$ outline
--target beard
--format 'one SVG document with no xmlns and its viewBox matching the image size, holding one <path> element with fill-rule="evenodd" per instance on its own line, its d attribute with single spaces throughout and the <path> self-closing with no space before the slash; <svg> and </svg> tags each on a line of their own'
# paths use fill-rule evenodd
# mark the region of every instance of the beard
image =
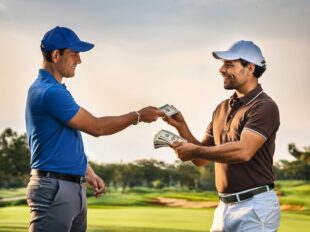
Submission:
<svg viewBox="0 0 310 232">
<path fill-rule="evenodd" d="M 223 75 L 224 79 L 224 89 L 229 90 L 235 89 L 236 85 L 235 81 L 235 77 L 232 75 Z"/>
</svg>

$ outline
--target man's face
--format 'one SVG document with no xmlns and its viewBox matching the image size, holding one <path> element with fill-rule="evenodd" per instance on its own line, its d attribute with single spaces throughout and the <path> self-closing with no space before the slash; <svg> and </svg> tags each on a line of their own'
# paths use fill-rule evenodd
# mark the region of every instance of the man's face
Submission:
<svg viewBox="0 0 310 232">
<path fill-rule="evenodd" d="M 61 75 L 63 77 L 73 77 L 75 74 L 75 69 L 77 66 L 77 65 L 81 63 L 79 52 L 72 51 L 71 49 L 65 49 L 63 54 L 58 56 L 60 57 L 59 58 L 55 64 L 56 64 L 58 71 Z"/>
<path fill-rule="evenodd" d="M 228 60 L 223 60 L 223 64 L 219 70 L 222 75 L 224 79 L 224 88 L 227 89 L 237 89 L 243 86 L 249 79 L 249 74 L 248 65 L 247 67 L 243 67 L 239 60 L 232 61 Z"/>
</svg>

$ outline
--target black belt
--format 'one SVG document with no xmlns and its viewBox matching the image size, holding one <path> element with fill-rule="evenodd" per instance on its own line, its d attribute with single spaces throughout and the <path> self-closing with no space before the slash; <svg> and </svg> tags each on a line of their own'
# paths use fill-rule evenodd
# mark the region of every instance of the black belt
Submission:
<svg viewBox="0 0 310 232">
<path fill-rule="evenodd" d="M 261 193 L 266 192 L 274 188 L 274 184 L 273 183 L 268 185 L 263 186 L 253 189 L 240 193 L 233 194 L 226 196 L 219 196 L 219 198 L 222 202 L 227 203 L 234 203 L 242 201 L 253 198 L 256 195 Z"/>
<path fill-rule="evenodd" d="M 59 179 L 72 182 L 80 183 L 84 183 L 86 182 L 86 178 L 84 177 L 74 175 L 59 173 L 55 172 L 45 171 L 34 169 L 31 170 L 31 175 L 36 175 L 40 177 L 46 177 L 50 178 Z"/>
</svg>

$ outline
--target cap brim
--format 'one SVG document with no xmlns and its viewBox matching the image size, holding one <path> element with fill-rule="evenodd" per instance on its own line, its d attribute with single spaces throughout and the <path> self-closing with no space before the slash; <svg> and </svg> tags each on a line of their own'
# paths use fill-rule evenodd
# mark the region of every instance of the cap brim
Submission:
<svg viewBox="0 0 310 232">
<path fill-rule="evenodd" d="M 234 54 L 229 51 L 216 51 L 212 52 L 213 57 L 217 59 L 232 60 L 236 60 L 241 58 L 235 55 L 237 54 Z"/>
<path fill-rule="evenodd" d="M 85 52 L 91 50 L 94 46 L 94 44 L 89 43 L 82 41 L 80 41 L 80 42 L 69 47 L 71 50 L 79 52 Z"/>
</svg>

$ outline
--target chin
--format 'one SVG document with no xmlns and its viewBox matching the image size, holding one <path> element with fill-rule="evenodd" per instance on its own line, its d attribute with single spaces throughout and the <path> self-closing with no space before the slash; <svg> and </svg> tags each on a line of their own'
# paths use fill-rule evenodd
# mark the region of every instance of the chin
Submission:
<svg viewBox="0 0 310 232">
<path fill-rule="evenodd" d="M 225 86 L 224 84 L 224 89 L 229 90 L 231 90 L 235 88 L 231 86 Z"/>
<path fill-rule="evenodd" d="M 70 78 L 74 77 L 75 73 L 69 73 L 65 76 L 68 78 Z"/>
</svg>

